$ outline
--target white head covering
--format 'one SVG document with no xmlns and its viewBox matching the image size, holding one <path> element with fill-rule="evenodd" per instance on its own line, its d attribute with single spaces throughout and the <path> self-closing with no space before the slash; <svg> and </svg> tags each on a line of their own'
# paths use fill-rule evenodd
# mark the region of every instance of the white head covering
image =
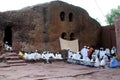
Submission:
<svg viewBox="0 0 120 80">
<path fill-rule="evenodd" d="M 85 49 L 87 46 L 84 46 Z"/>
</svg>

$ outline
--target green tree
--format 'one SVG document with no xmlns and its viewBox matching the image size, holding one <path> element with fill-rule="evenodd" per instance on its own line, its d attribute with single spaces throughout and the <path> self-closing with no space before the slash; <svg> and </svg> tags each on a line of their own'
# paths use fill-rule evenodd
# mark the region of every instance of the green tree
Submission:
<svg viewBox="0 0 120 80">
<path fill-rule="evenodd" d="M 111 12 L 106 15 L 106 22 L 111 25 L 114 24 L 114 20 L 115 22 L 114 17 L 119 14 L 120 14 L 120 6 L 119 6 L 115 9 L 111 9 Z"/>
</svg>

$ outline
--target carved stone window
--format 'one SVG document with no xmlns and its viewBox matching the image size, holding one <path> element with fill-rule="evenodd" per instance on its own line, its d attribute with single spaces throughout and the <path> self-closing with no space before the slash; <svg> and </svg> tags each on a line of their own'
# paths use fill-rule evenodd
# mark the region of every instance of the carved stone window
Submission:
<svg viewBox="0 0 120 80">
<path fill-rule="evenodd" d="M 63 21 L 65 20 L 65 12 L 62 11 L 60 14 L 60 20 Z"/>
<path fill-rule="evenodd" d="M 66 39 L 67 34 L 64 32 L 61 34 L 61 38 L 63 39 Z"/>
<path fill-rule="evenodd" d="M 69 13 L 69 22 L 72 22 L 73 20 L 73 14 L 71 13 Z"/>
<path fill-rule="evenodd" d="M 70 36 L 70 40 L 74 40 L 75 38 L 75 37 L 74 33 L 71 33 Z"/>
</svg>

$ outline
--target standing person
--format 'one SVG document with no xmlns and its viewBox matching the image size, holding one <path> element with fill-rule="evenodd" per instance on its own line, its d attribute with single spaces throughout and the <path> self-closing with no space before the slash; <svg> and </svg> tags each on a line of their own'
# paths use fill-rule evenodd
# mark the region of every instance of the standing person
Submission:
<svg viewBox="0 0 120 80">
<path fill-rule="evenodd" d="M 102 46 L 100 49 L 100 53 L 99 51 L 100 55 L 100 58 L 99 59 L 101 60 L 103 56 L 104 56 L 106 52 Z"/>
<path fill-rule="evenodd" d="M 81 53 L 82 55 L 84 60 L 86 60 L 86 59 L 88 55 L 87 51 L 87 47 L 85 46 L 81 49 Z"/>
<path fill-rule="evenodd" d="M 94 51 L 95 50 L 91 47 L 88 51 L 88 56 L 90 60 L 92 59 L 92 55 Z"/>
<path fill-rule="evenodd" d="M 109 62 L 110 60 L 110 49 L 108 48 L 105 49 L 105 54 L 108 58 Z"/>
<path fill-rule="evenodd" d="M 111 57 L 116 56 L 116 48 L 113 46 L 111 50 Z"/>
</svg>

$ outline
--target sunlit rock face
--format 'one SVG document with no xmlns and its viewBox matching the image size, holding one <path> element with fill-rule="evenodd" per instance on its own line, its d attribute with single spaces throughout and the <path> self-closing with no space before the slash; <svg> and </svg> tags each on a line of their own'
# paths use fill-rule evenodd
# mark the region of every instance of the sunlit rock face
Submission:
<svg viewBox="0 0 120 80">
<path fill-rule="evenodd" d="M 85 10 L 79 7 L 60 1 L 53 1 L 53 2 L 37 5 L 24 8 L 20 10 L 15 11 L 11 11 L 0 13 L 0 38 L 1 36 L 0 40 L 4 42 L 5 44 L 5 41 L 8 41 L 13 48 L 15 50 L 34 51 L 35 49 L 42 50 L 42 51 L 45 50 L 56 51 L 60 50 L 60 46 L 59 37 L 62 37 L 63 39 L 70 40 L 78 39 L 79 41 L 79 45 L 80 49 L 85 45 L 93 46 L 97 46 L 99 42 L 100 34 L 99 36 L 100 25 L 98 22 L 91 18 Z"/>
</svg>

